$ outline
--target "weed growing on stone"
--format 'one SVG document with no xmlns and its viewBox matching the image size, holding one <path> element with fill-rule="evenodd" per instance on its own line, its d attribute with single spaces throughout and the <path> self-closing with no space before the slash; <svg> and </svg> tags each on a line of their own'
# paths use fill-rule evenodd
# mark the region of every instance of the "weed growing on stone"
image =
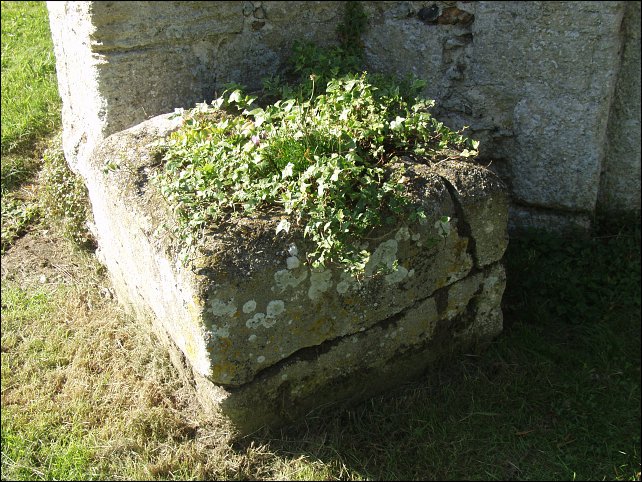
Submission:
<svg viewBox="0 0 642 482">
<path fill-rule="evenodd" d="M 317 248 L 307 255 L 314 268 L 335 262 L 355 274 L 362 272 L 370 254 L 358 244 L 377 227 L 393 226 L 400 222 L 417 222 L 425 218 L 425 213 L 410 203 L 401 166 L 404 158 L 420 159 L 424 162 L 440 160 L 452 155 L 462 156 L 475 155 L 477 144 L 445 126 L 429 113 L 434 101 L 415 97 L 422 84 L 417 81 L 412 92 L 403 92 L 397 82 L 363 72 L 332 79 L 321 85 L 312 73 L 309 85 L 298 84 L 298 95 L 261 107 L 253 105 L 257 99 L 238 89 L 226 92 L 209 106 L 203 104 L 185 115 L 184 126 L 165 141 L 164 169 L 156 178 L 161 191 L 175 208 L 180 220 L 179 237 L 184 243 L 184 257 L 190 253 L 211 226 L 221 225 L 241 215 L 250 215 L 258 211 L 279 213 L 281 220 L 275 228 L 275 235 L 296 225 Z"/>
<path fill-rule="evenodd" d="M 189 397 L 164 349 L 146 327 L 124 316 L 113 301 L 98 297 L 98 286 L 109 282 L 97 275 L 95 261 L 39 226 L 17 243 L 36 241 L 29 250 L 19 244 L 2 255 L 2 480 L 186 480 L 190 479 L 239 480 L 485 480 L 640 480 L 640 215 L 587 238 L 564 238 L 539 232 L 522 238 L 512 238 L 506 256 L 508 280 L 504 306 L 506 330 L 481 357 L 469 354 L 452 361 L 423 381 L 341 413 L 309 417 L 298 427 L 231 444 L 216 422 L 202 420 L 203 412 L 187 410 Z M 2 155 L 2 201 L 13 188 L 25 188 L 40 162 L 28 157 L 12 160 Z M 19 11 L 37 7 L 43 19 L 47 17 L 41 2 L 2 2 L 4 75 L 6 7 Z M 64 278 L 65 284 L 32 284 L 46 268 L 48 278 Z M 8 223 L 3 204 L 2 225 Z M 3 125 L 8 113 L 3 107 Z M 23 51 L 19 42 L 12 48 Z"/>
<path fill-rule="evenodd" d="M 450 129 L 430 114 L 434 101 L 418 96 L 426 83 L 416 78 L 396 79 L 380 74 L 370 74 L 362 70 L 363 52 L 361 37 L 367 26 L 367 19 L 360 2 L 348 2 L 342 19 L 337 28 L 338 45 L 324 48 L 305 42 L 296 42 L 283 74 L 265 79 L 261 98 L 247 94 L 238 86 L 229 88 L 209 106 L 205 103 L 186 113 L 184 126 L 163 144 L 165 167 L 155 179 L 162 193 L 175 208 L 179 221 L 175 228 L 182 260 L 187 261 L 211 228 L 221 226 L 237 217 L 268 211 L 281 217 L 274 234 L 295 228 L 303 231 L 304 237 L 311 240 L 315 248 L 307 254 L 309 263 L 316 269 L 333 262 L 359 278 L 370 256 L 363 242 L 377 228 L 424 221 L 427 215 L 411 202 L 402 162 L 434 162 L 451 156 L 464 157 L 477 155 L 477 143 Z M 436 226 L 442 236 L 447 235 L 450 218 L 442 217 Z"/>
</svg>

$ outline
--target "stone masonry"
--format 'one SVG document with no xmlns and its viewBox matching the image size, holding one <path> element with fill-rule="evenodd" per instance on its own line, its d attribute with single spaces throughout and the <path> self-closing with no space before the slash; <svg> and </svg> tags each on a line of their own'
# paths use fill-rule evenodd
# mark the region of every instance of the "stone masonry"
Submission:
<svg viewBox="0 0 642 482">
<path fill-rule="evenodd" d="M 587 227 L 597 207 L 607 211 L 640 210 L 640 2 L 514 2 L 386 1 L 363 3 L 368 15 L 368 29 L 363 39 L 369 69 L 404 74 L 411 72 L 429 81 L 425 93 L 437 101 L 438 114 L 450 127 L 470 126 L 469 134 L 481 141 L 481 157 L 507 183 L 511 195 L 510 226 Z M 296 38 L 328 45 L 337 41 L 334 29 L 343 14 L 344 2 L 173 2 L 73 2 L 48 2 L 63 107 L 64 147 L 68 162 L 82 174 L 91 151 L 103 138 L 157 115 L 213 99 L 225 83 L 233 81 L 259 88 L 262 78 L 278 70 Z"/>
</svg>

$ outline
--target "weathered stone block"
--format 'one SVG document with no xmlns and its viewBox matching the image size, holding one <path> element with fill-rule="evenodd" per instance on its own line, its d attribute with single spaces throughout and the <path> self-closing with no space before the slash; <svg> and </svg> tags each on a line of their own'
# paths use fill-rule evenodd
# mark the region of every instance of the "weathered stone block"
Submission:
<svg viewBox="0 0 642 482">
<path fill-rule="evenodd" d="M 508 244 L 508 238 L 503 230 L 508 221 L 508 200 L 505 194 L 503 185 L 499 179 L 488 175 L 488 171 L 480 166 L 473 166 L 459 162 L 439 163 L 434 170 L 447 182 L 458 209 L 458 213 L 470 234 L 470 238 L 474 243 L 473 254 L 479 267 L 483 267 L 500 260 Z"/>
<path fill-rule="evenodd" d="M 111 274 L 119 299 L 140 314 L 151 319 L 184 357 L 204 403 L 222 413 L 243 434 L 262 426 L 293 421 L 320 405 L 362 399 L 416 377 L 433 361 L 452 351 L 490 340 L 502 330 L 501 298 L 506 280 L 501 260 L 506 244 L 507 197 L 501 182 L 489 171 L 468 162 L 443 162 L 436 167 L 420 164 L 397 164 L 408 176 L 413 198 L 427 212 L 427 221 L 380 229 L 364 242 L 372 254 L 362 277 L 356 278 L 336 267 L 312 270 L 306 261 L 308 242 L 296 228 L 276 234 L 277 217 L 266 216 L 240 219 L 236 225 L 210 234 L 194 262 L 185 267 L 176 261 L 169 226 L 175 218 L 150 181 L 160 164 L 152 145 L 181 124 L 181 118 L 163 115 L 105 139 L 83 167 L 92 203 L 101 257 Z M 435 223 L 443 216 L 451 217 L 448 236 L 441 237 Z"/>
</svg>

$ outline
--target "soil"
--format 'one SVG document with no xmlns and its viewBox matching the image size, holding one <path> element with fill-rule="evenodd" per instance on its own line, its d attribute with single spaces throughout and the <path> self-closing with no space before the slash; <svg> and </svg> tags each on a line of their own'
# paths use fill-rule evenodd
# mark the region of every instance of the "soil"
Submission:
<svg viewBox="0 0 642 482">
<path fill-rule="evenodd" d="M 53 230 L 41 224 L 32 227 L 25 235 L 14 241 L 2 256 L 1 265 L 1 275 L 2 281 L 14 281 L 24 288 L 38 284 L 43 285 L 50 284 L 85 285 L 89 284 L 100 292 L 103 297 L 111 297 L 111 291 L 104 276 L 103 270 L 91 253 L 81 251 L 71 243 Z"/>
</svg>

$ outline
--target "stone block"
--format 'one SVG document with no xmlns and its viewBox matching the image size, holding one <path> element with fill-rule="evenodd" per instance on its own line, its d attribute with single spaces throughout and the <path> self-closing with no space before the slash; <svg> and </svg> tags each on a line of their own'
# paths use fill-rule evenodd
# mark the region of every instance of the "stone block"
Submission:
<svg viewBox="0 0 642 482">
<path fill-rule="evenodd" d="M 474 246 L 473 251 L 476 264 L 480 268 L 501 260 L 508 244 L 508 236 L 504 229 L 508 221 L 508 200 L 505 194 L 505 188 L 501 180 L 482 167 L 475 164 L 453 161 L 439 163 L 434 171 L 446 181 L 458 209 L 458 214 L 464 223 Z"/>
<path fill-rule="evenodd" d="M 334 266 L 314 270 L 305 262 L 310 243 L 296 229 L 276 234 L 278 218 L 265 215 L 240 219 L 235 226 L 211 234 L 192 263 L 185 265 L 177 262 L 169 225 L 174 221 L 173 214 L 151 181 L 160 164 L 153 147 L 156 141 L 178 127 L 183 118 L 164 114 L 102 140 L 83 169 L 92 204 L 101 259 L 109 270 L 119 300 L 137 314 L 151 320 L 159 333 L 168 339 L 196 384 L 203 404 L 220 413 L 243 435 L 265 425 L 277 425 L 301 419 L 307 412 L 326 404 L 354 402 L 397 386 L 416 377 L 434 361 L 452 352 L 489 341 L 502 330 L 501 298 L 506 282 L 501 260 L 506 244 L 507 197 L 504 188 L 492 172 L 473 164 L 452 162 L 434 167 L 422 164 L 399 164 L 394 167 L 406 170 L 414 200 L 427 212 L 427 222 L 378 230 L 366 241 L 372 254 L 362 277 L 356 278 Z M 451 217 L 449 236 L 441 237 L 436 223 L 443 216 Z"/>
</svg>

